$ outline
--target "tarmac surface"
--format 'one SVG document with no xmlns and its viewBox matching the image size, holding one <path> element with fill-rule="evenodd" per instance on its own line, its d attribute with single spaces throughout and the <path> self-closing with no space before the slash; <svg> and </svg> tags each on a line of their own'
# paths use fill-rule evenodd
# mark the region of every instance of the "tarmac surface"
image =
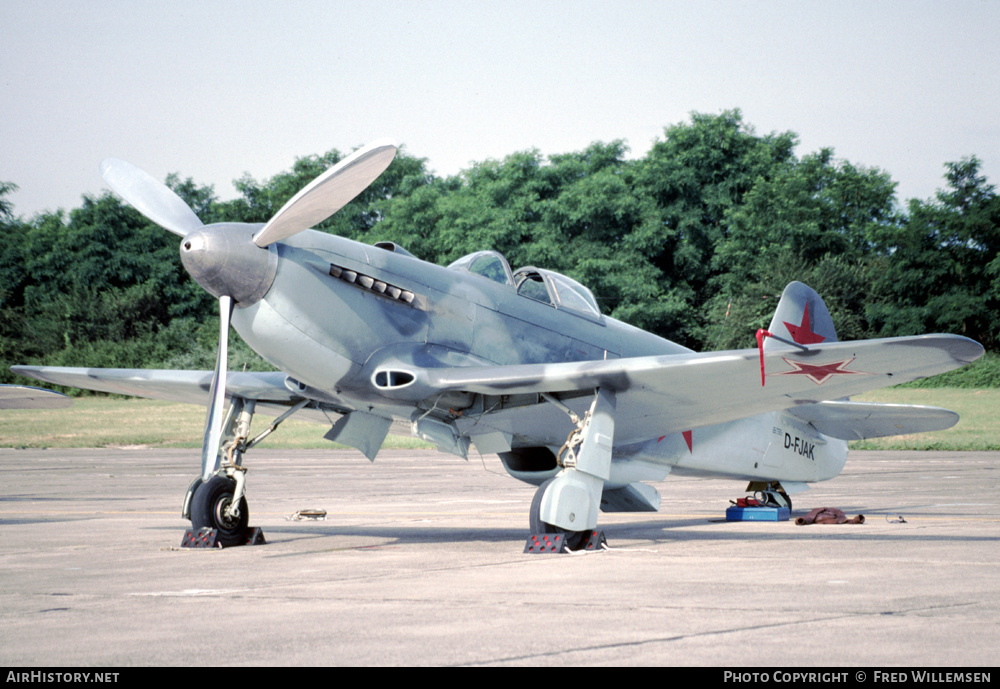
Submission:
<svg viewBox="0 0 1000 689">
<path fill-rule="evenodd" d="M 178 516 L 183 495 L 199 464 L 199 451 L 127 448 L 94 450 L 0 450 L 0 666 L 299 665 L 699 665 L 738 669 L 754 666 L 995 666 L 1000 639 L 1000 453 L 855 452 L 842 475 L 795 497 L 794 517 L 823 505 L 866 516 L 865 524 L 797 526 L 789 522 L 726 523 L 728 500 L 743 496 L 744 484 L 735 481 L 670 477 L 656 485 L 664 499 L 660 513 L 601 515 L 610 550 L 572 555 L 524 555 L 532 488 L 507 477 L 495 455 L 465 461 L 430 451 L 386 451 L 372 465 L 355 451 L 252 451 L 247 457 L 251 524 L 263 527 L 268 545 L 205 550 L 179 548 L 186 522 Z M 307 507 L 327 510 L 326 521 L 289 521 L 288 516 Z"/>
</svg>

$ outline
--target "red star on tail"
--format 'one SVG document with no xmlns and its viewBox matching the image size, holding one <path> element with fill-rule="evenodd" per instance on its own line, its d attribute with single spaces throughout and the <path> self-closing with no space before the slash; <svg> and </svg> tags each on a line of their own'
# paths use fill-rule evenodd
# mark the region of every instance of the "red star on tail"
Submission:
<svg viewBox="0 0 1000 689">
<path fill-rule="evenodd" d="M 809 304 L 806 302 L 804 312 L 801 324 L 797 325 L 782 321 L 791 335 L 794 342 L 804 345 L 808 345 L 823 342 L 826 338 L 812 331 L 809 316 Z"/>
</svg>

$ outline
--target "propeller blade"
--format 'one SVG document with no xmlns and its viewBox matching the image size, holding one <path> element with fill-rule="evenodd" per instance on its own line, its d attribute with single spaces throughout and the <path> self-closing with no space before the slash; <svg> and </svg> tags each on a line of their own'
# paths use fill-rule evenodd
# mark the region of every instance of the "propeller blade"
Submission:
<svg viewBox="0 0 1000 689">
<path fill-rule="evenodd" d="M 331 216 L 352 200 L 380 176 L 393 160 L 398 149 L 390 140 L 379 140 L 355 152 L 332 167 L 304 188 L 278 211 L 253 239 L 257 246 L 264 247 L 316 225 Z"/>
<path fill-rule="evenodd" d="M 194 230 L 200 228 L 204 225 L 191 209 L 174 191 L 139 168 L 123 160 L 108 158 L 102 162 L 100 168 L 102 176 L 112 189 L 147 218 L 166 229 L 182 237 Z"/>
<path fill-rule="evenodd" d="M 210 390 L 210 402 L 207 413 L 202 452 L 202 480 L 207 481 L 218 468 L 219 460 L 219 452 L 223 430 L 223 416 L 225 401 L 228 355 L 228 336 L 234 302 L 231 296 L 226 295 L 219 297 L 220 317 L 220 331 L 216 365 Z"/>
</svg>

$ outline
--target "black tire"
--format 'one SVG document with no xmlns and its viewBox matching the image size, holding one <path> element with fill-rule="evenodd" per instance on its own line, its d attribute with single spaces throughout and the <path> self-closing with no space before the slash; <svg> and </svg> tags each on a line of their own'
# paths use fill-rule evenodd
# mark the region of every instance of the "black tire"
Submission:
<svg viewBox="0 0 1000 689">
<path fill-rule="evenodd" d="M 778 500 L 769 499 L 766 504 L 770 507 L 779 507 L 779 508 L 784 506 L 788 508 L 791 513 L 792 507 L 792 501 L 790 497 L 781 491 L 780 495 L 787 504 L 783 506 Z"/>
<path fill-rule="evenodd" d="M 590 536 L 591 531 L 572 531 L 555 526 L 541 520 L 540 515 L 540 507 L 543 495 L 549 486 L 555 479 L 551 478 L 539 486 L 533 498 L 529 513 L 529 527 L 532 534 L 561 534 L 565 536 L 566 547 L 575 550 L 585 545 Z"/>
<path fill-rule="evenodd" d="M 198 487 L 193 497 L 191 505 L 191 521 L 193 529 L 212 528 L 218 530 L 218 542 L 225 546 L 237 545 L 245 542 L 248 534 L 249 511 L 245 496 L 240 499 L 240 515 L 236 520 L 225 519 L 223 512 L 230 504 L 235 493 L 235 480 L 219 476 L 215 476 Z"/>
</svg>

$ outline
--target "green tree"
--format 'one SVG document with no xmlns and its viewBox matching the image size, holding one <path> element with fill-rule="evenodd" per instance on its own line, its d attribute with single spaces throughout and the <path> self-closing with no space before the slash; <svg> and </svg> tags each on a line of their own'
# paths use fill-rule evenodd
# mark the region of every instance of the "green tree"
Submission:
<svg viewBox="0 0 1000 689">
<path fill-rule="evenodd" d="M 82 206 L 70 212 L 68 220 L 63 212 L 41 214 L 25 229 L 21 262 L 25 277 L 22 297 L 18 306 L 23 355 L 53 363 L 53 357 L 69 365 L 150 365 L 132 355 L 141 349 L 140 340 L 155 344 L 157 337 L 175 317 L 197 319 L 211 308 L 212 298 L 190 281 L 178 258 L 178 237 L 153 224 L 109 193 L 99 197 L 84 197 Z M 103 352 L 109 359 L 95 359 L 95 352 Z"/>
<path fill-rule="evenodd" d="M 796 160 L 789 160 L 745 194 L 741 205 L 731 207 L 726 214 L 727 233 L 717 246 L 713 266 L 715 274 L 709 285 L 714 292 L 705 310 L 709 317 L 701 333 L 708 345 L 725 347 L 746 346 L 756 329 L 767 326 L 784 285 L 793 280 L 804 281 L 825 297 L 841 339 L 854 339 L 871 335 L 865 314 L 868 279 L 863 262 L 869 248 L 869 237 L 885 229 L 897 226 L 900 220 L 894 209 L 895 183 L 881 170 L 859 168 L 846 161 L 835 161 L 829 148 Z"/>
<path fill-rule="evenodd" d="M 23 316 L 23 294 L 27 276 L 24 264 L 24 237 L 28 228 L 14 214 L 14 205 L 6 197 L 18 188 L 15 184 L 8 182 L 0 182 L 0 233 L 5 239 L 0 246 L 0 362 L 17 362 L 24 354 L 24 343 L 22 335 L 24 329 Z M 0 382 L 10 381 L 10 375 L 5 366 L 0 371 Z"/>
<path fill-rule="evenodd" d="M 769 179 L 794 159 L 792 152 L 798 140 L 792 132 L 759 136 L 743 120 L 739 109 L 715 115 L 692 113 L 691 123 L 680 123 L 667 128 L 664 140 L 656 142 L 644 160 L 638 181 L 643 193 L 651 195 L 658 213 L 657 221 L 644 223 L 631 241 L 660 272 L 659 280 L 670 286 L 667 300 L 676 316 L 672 325 L 654 329 L 660 334 L 696 348 L 704 347 L 705 304 L 714 292 L 710 282 L 720 269 L 714 260 L 716 250 L 730 233 L 725 214 L 743 203 L 744 198 L 760 181 Z"/>
<path fill-rule="evenodd" d="M 179 173 L 170 173 L 165 180 L 166 186 L 171 189 L 187 204 L 203 223 L 209 224 L 223 219 L 217 217 L 216 207 L 218 199 L 212 186 L 198 186 L 191 177 L 181 180 Z"/>
<path fill-rule="evenodd" d="M 0 222 L 11 222 L 15 220 L 13 212 L 13 203 L 4 197 L 18 189 L 17 185 L 11 182 L 6 182 L 0 181 Z"/>
<path fill-rule="evenodd" d="M 908 218 L 901 225 L 878 227 L 871 237 L 874 250 L 872 260 L 872 302 L 868 309 L 868 316 L 876 330 L 884 335 L 905 335 L 926 332 L 946 332 L 964 334 L 980 341 L 988 348 L 995 349 L 1000 343 L 1000 260 L 1000 199 L 980 171 L 980 160 L 972 157 L 946 164 L 948 189 L 939 191 L 934 201 L 910 200 Z"/>
</svg>

